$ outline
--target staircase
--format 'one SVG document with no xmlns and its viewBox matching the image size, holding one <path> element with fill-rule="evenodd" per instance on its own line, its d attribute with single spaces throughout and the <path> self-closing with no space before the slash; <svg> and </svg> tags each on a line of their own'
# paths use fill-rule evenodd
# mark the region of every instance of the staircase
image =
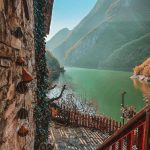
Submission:
<svg viewBox="0 0 150 150">
<path fill-rule="evenodd" d="M 149 105 L 144 108 L 131 119 L 128 123 L 123 126 L 111 136 L 103 143 L 96 149 L 99 150 L 132 150 L 136 149 L 141 150 L 150 150 L 150 105 Z"/>
</svg>

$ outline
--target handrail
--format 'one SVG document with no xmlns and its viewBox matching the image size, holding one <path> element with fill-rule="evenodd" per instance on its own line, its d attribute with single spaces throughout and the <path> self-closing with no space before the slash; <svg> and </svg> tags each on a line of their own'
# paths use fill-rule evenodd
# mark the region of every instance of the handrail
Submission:
<svg viewBox="0 0 150 150">
<path fill-rule="evenodd" d="M 138 149 L 141 150 L 148 150 L 148 148 L 150 148 L 150 145 L 148 146 L 147 145 L 150 144 L 149 142 L 147 138 L 149 138 L 150 136 L 149 130 L 150 131 L 149 127 L 150 123 L 149 124 L 150 118 L 150 105 L 144 108 L 138 113 L 126 124 L 117 131 L 101 145 L 100 146 L 97 150 L 105 150 L 105 149 L 109 150 L 110 146 L 111 147 L 115 150 L 113 147 L 116 143 L 122 141 L 126 136 L 128 141 L 129 138 L 130 140 L 131 141 L 127 142 L 127 147 L 129 146 L 129 150 L 132 149 L 133 144 L 130 144 L 130 146 L 129 145 L 130 142 L 133 141 L 133 137 L 127 135 L 133 135 L 135 130 L 138 129 L 138 139 L 139 139 L 141 144 L 139 145 L 137 145 L 143 149 Z M 122 145 L 120 149 L 119 150 L 124 146 Z M 147 149 L 146 149 L 146 145 L 148 147 Z M 141 135 L 139 134 L 142 133 Z M 147 144 L 144 144 L 145 143 Z"/>
<path fill-rule="evenodd" d="M 59 110 L 56 108 L 50 108 L 51 110 L 51 116 L 52 120 L 63 123 L 70 125 L 76 126 L 85 127 L 92 129 L 95 129 L 100 131 L 104 133 L 108 133 L 110 135 L 120 128 L 121 127 L 121 123 L 114 120 L 105 116 L 97 116 L 84 113 L 82 113 L 78 111 L 69 109 L 66 105 L 60 107 L 62 108 Z"/>
</svg>

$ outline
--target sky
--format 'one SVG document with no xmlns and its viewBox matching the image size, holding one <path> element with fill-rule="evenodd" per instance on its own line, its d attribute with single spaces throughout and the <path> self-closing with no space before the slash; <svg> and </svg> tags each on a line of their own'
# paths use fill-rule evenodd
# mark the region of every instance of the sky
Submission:
<svg viewBox="0 0 150 150">
<path fill-rule="evenodd" d="M 87 15 L 94 6 L 97 0 L 54 0 L 54 3 L 52 17 L 50 29 L 50 34 L 48 35 L 46 40 L 48 40 L 53 36 L 60 30 L 64 28 L 69 28 L 71 30 Z"/>
</svg>

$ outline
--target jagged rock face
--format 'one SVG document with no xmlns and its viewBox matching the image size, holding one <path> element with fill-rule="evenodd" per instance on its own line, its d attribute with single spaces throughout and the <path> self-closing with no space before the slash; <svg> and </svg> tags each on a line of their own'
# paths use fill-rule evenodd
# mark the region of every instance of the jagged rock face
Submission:
<svg viewBox="0 0 150 150">
<path fill-rule="evenodd" d="M 31 150 L 33 149 L 34 137 L 34 130 L 33 111 L 33 107 L 32 103 L 34 100 L 36 81 L 34 80 L 30 83 L 28 83 L 28 92 L 24 94 L 21 94 L 16 91 L 16 87 L 18 83 L 22 80 L 22 69 L 23 67 L 27 70 L 34 76 L 35 72 L 33 66 L 35 65 L 34 56 L 34 40 L 33 29 L 34 25 L 33 6 L 33 0 L 0 0 L 0 150 L 20 150 L 24 149 Z M 28 110 L 29 114 L 28 118 L 24 120 L 17 119 L 16 114 L 23 106 Z M 17 132 L 23 123 L 28 127 L 29 131 L 28 135 L 25 137 L 20 137 Z M 16 63 L 18 57 L 23 57 L 26 62 L 24 67 Z"/>
</svg>

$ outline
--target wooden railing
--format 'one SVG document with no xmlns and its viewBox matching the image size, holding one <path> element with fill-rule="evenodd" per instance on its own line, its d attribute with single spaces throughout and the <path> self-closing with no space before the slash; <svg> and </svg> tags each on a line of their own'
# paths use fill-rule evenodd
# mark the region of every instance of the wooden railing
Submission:
<svg viewBox="0 0 150 150">
<path fill-rule="evenodd" d="M 126 124 L 117 131 L 102 144 L 97 150 L 124 150 L 122 149 L 129 150 L 135 149 L 142 150 L 150 150 L 150 106 L 148 106 L 146 107 L 138 113 Z"/>
<path fill-rule="evenodd" d="M 105 116 L 99 116 L 91 115 L 79 112 L 79 111 L 72 110 L 65 106 L 62 106 L 60 110 L 59 110 L 52 108 L 52 119 L 58 122 L 64 123 L 70 125 L 76 126 L 85 127 L 92 129 L 95 129 L 100 131 L 104 133 L 108 133 L 110 135 L 116 131 L 121 127 L 121 123 L 114 120 Z"/>
</svg>

